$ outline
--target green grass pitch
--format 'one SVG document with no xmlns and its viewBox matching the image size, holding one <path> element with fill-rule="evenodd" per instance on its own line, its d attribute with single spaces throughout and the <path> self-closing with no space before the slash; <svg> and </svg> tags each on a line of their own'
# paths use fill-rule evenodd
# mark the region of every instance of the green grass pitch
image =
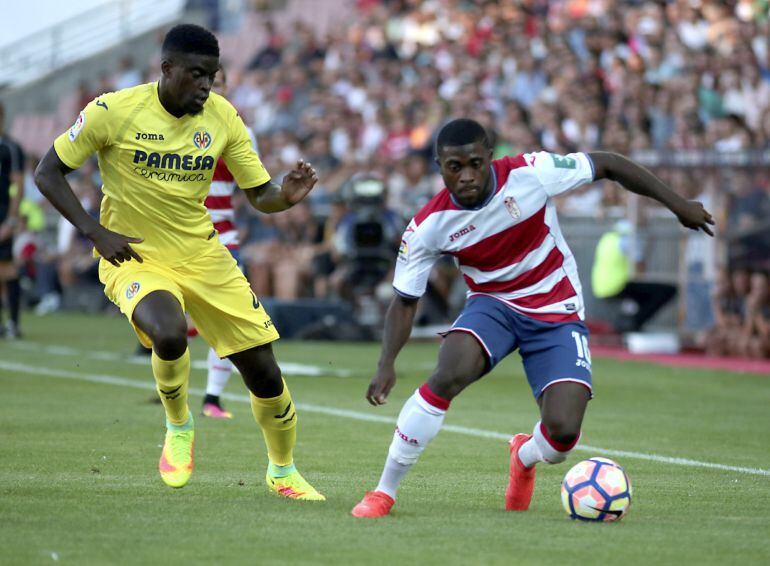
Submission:
<svg viewBox="0 0 770 566">
<path fill-rule="evenodd" d="M 570 463 L 597 454 L 579 450 L 564 466 L 539 466 L 533 505 L 527 513 L 507 513 L 502 509 L 509 453 L 501 435 L 530 430 L 538 415 L 516 354 L 458 398 L 450 409 L 445 424 L 499 433 L 485 437 L 463 429 L 442 431 L 406 479 L 392 517 L 363 522 L 348 515 L 365 490 L 374 488 L 391 438 L 394 419 L 404 400 L 430 374 L 438 343 L 410 343 L 399 360 L 400 380 L 386 407 L 370 408 L 363 397 L 379 352 L 376 344 L 278 342 L 278 361 L 321 368 L 320 376 L 286 375 L 299 411 L 298 467 L 329 499 L 324 503 L 286 501 L 270 494 L 264 484 L 266 457 L 262 438 L 246 403 L 240 400 L 245 390 L 237 375 L 228 386 L 233 422 L 196 419 L 196 470 L 188 486 L 177 491 L 163 486 L 156 469 L 164 430 L 161 406 L 153 403 L 150 364 L 130 362 L 135 340 L 123 318 L 59 315 L 25 320 L 26 340 L 0 343 L 0 564 L 560 564 L 630 563 L 635 564 L 770 564 L 770 376 L 668 368 L 649 364 L 594 360 L 595 398 L 588 408 L 582 444 L 631 454 L 612 457 L 626 468 L 635 492 L 630 514 L 618 524 L 586 524 L 570 521 L 560 506 L 559 484 Z M 205 343 L 196 338 L 191 345 L 194 360 L 205 361 Z M 197 391 L 205 387 L 205 371 L 195 368 L 190 380 Z M 643 456 L 682 457 L 696 462 L 684 466 Z M 732 469 L 703 468 L 699 461 L 724 465 Z M 200 410 L 200 395 L 190 396 L 194 413 Z"/>
</svg>

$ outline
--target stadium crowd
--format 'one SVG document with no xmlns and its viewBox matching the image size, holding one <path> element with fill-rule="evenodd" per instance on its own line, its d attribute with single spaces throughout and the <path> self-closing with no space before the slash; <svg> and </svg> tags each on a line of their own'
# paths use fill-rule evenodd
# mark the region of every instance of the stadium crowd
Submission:
<svg viewBox="0 0 770 566">
<path fill-rule="evenodd" d="M 770 26 L 768 0 L 681 0 L 661 1 L 563 0 L 499 0 L 492 2 L 457 0 L 357 0 L 357 13 L 342 18 L 321 38 L 302 21 L 283 31 L 265 17 L 263 45 L 243 68 L 228 67 L 229 98 L 256 133 L 260 154 L 268 170 L 277 176 L 300 156 L 312 162 L 321 180 L 308 205 L 265 219 L 236 198 L 237 217 L 243 240 L 242 258 L 257 293 L 281 298 L 342 296 L 353 271 L 346 264 L 350 251 L 348 218 L 357 211 L 350 196 L 350 179 L 357 174 L 382 181 L 381 217 L 398 228 L 383 231 L 386 246 L 396 247 L 401 225 L 442 187 L 431 155 L 436 129 L 450 117 L 474 116 L 494 134 L 496 156 L 540 148 L 558 153 L 605 149 L 627 154 L 644 149 L 676 150 L 696 149 L 737 150 L 770 147 Z M 28 159 L 26 188 L 29 214 L 17 242 L 17 255 L 33 283 L 40 313 L 58 307 L 62 290 L 97 276 L 87 243 L 57 220 L 31 181 L 36 159 Z M 737 222 L 743 229 L 767 218 L 770 207 L 770 178 L 763 172 L 738 174 L 718 187 L 729 195 L 732 212 L 720 219 L 723 234 Z M 584 188 L 558 201 L 562 213 L 597 217 L 624 206 L 624 191 L 610 182 Z M 81 106 L 100 93 L 155 79 L 144 66 L 126 58 L 114 75 L 81 86 L 78 96 Z M 79 170 L 74 186 L 83 202 L 97 215 L 100 182 L 96 168 Z M 453 305 L 452 276 L 439 267 L 431 288 L 440 310 L 449 315 Z M 698 171 L 662 173 L 682 192 L 693 198 L 704 189 Z M 766 290 L 756 292 L 765 308 L 770 300 Z"/>
</svg>

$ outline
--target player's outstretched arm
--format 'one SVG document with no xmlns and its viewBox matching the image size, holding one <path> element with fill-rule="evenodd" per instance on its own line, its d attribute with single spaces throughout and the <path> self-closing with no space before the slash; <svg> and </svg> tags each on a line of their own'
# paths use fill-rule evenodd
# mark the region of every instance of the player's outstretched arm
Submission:
<svg viewBox="0 0 770 566">
<path fill-rule="evenodd" d="M 108 230 L 86 212 L 64 176 L 72 170 L 63 163 L 53 147 L 52 147 L 39 163 L 34 175 L 35 181 L 41 192 L 68 221 L 93 242 L 95 248 L 104 259 L 117 266 L 124 261 L 129 261 L 133 258 L 142 263 L 142 259 L 137 252 L 132 249 L 130 243 L 141 243 L 143 239 L 124 235 Z"/>
<path fill-rule="evenodd" d="M 376 406 L 385 404 L 387 397 L 396 382 L 396 377 L 394 364 L 398 354 L 409 339 L 417 307 L 418 300 L 396 295 L 391 302 L 386 315 L 381 354 L 376 373 L 372 379 L 367 391 L 366 397 L 370 404 Z"/>
<path fill-rule="evenodd" d="M 621 183 L 626 189 L 637 194 L 654 199 L 664 205 L 676 215 L 682 225 L 693 230 L 701 230 L 713 237 L 713 232 L 709 225 L 715 225 L 712 215 L 703 206 L 700 202 L 686 200 L 668 187 L 665 183 L 644 167 L 621 155 L 609 152 L 592 152 L 588 154 L 594 165 L 596 179 L 610 179 Z"/>
<path fill-rule="evenodd" d="M 258 187 L 245 189 L 245 193 L 249 201 L 254 208 L 265 213 L 271 213 L 280 212 L 292 207 L 306 197 L 318 180 L 317 174 L 310 163 L 299 160 L 296 167 L 284 177 L 281 186 L 271 181 Z"/>
</svg>

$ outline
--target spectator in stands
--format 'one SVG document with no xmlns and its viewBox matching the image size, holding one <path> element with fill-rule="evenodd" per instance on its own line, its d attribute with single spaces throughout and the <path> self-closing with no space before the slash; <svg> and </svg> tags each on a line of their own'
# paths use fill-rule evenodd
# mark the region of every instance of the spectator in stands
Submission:
<svg viewBox="0 0 770 566">
<path fill-rule="evenodd" d="M 310 207 L 307 203 L 300 203 L 286 212 L 275 215 L 276 224 L 279 234 L 279 244 L 276 249 L 276 254 L 270 266 L 272 271 L 272 296 L 279 299 L 290 300 L 311 295 L 312 260 L 316 251 L 316 246 L 321 240 L 321 228 L 312 215 Z"/>
<path fill-rule="evenodd" d="M 58 244 L 58 277 L 62 290 L 63 301 L 72 301 L 76 286 L 83 284 L 99 285 L 98 266 L 98 259 L 94 257 L 92 242 L 77 232 L 73 226 L 63 218 L 60 218 L 58 230 L 59 237 Z M 98 218 L 101 195 L 98 188 L 94 185 L 91 174 L 93 166 L 91 162 L 87 162 L 86 166 L 82 167 L 77 178 L 73 178 L 71 184 L 73 191 L 80 201 L 86 211 L 92 216 Z"/>
<path fill-rule="evenodd" d="M 265 46 L 256 54 L 247 67 L 250 70 L 260 69 L 267 70 L 274 68 L 281 63 L 283 51 L 284 43 L 283 37 L 278 33 L 273 22 L 269 20 L 265 20 L 264 31 L 266 38 Z"/>
<path fill-rule="evenodd" d="M 770 215 L 770 198 L 762 185 L 767 183 L 767 178 L 763 172 L 753 176 L 748 173 L 736 173 L 731 176 L 731 184 L 730 223 L 731 229 L 738 231 L 752 227 L 756 222 L 766 220 Z"/>
<path fill-rule="evenodd" d="M 602 236 L 597 244 L 592 272 L 592 286 L 594 295 L 598 298 L 612 300 L 619 303 L 620 312 L 614 325 L 617 332 L 637 332 L 667 304 L 673 299 L 677 291 L 676 285 L 642 280 L 638 278 L 643 258 L 642 243 L 630 223 L 624 220 L 617 223 L 613 229 Z"/>
<path fill-rule="evenodd" d="M 118 72 L 114 79 L 114 90 L 119 90 L 132 87 L 142 83 L 142 73 L 135 65 L 131 56 L 125 56 L 119 61 Z"/>
<path fill-rule="evenodd" d="M 18 269 L 14 261 L 13 250 L 14 237 L 20 221 L 19 210 L 24 188 L 24 154 L 21 148 L 5 131 L 5 107 L 0 102 L 0 336 L 18 339 L 21 335 L 20 320 L 21 292 Z M 9 317 L 7 323 L 3 325 L 2 314 L 3 294 L 5 295 L 9 309 Z"/>
<path fill-rule="evenodd" d="M 342 219 L 346 216 L 348 209 L 344 198 L 336 194 L 332 199 L 329 214 L 322 220 L 320 240 L 316 246 L 313 258 L 313 296 L 319 298 L 328 298 L 332 291 L 330 280 L 340 264 L 340 258 L 334 247 L 334 238 Z"/>
<path fill-rule="evenodd" d="M 87 81 L 83 80 L 78 83 L 77 91 L 75 97 L 75 108 L 84 108 L 94 98 L 94 94 L 91 90 Z"/>
<path fill-rule="evenodd" d="M 741 323 L 742 309 L 733 288 L 731 279 L 727 270 L 722 270 L 718 275 L 712 297 L 712 309 L 714 317 L 714 325 L 706 336 L 705 345 L 706 353 L 713 356 L 722 356 L 728 353 L 729 336 L 739 328 Z"/>
<path fill-rule="evenodd" d="M 767 273 L 761 272 L 754 272 L 750 278 L 750 289 L 746 299 L 746 312 L 743 330 L 743 342 L 737 354 L 760 359 L 770 357 L 770 292 Z"/>
<path fill-rule="evenodd" d="M 429 171 L 429 163 L 422 153 L 413 152 L 404 159 L 400 161 L 388 180 L 387 206 L 392 210 L 398 211 L 405 220 L 409 219 L 437 193 L 442 188 L 442 181 L 438 175 Z"/>
<path fill-rule="evenodd" d="M 97 85 L 94 92 L 94 97 L 98 96 L 102 94 L 115 91 L 115 87 L 114 78 L 110 74 L 106 73 L 102 73 L 99 77 Z"/>
<path fill-rule="evenodd" d="M 746 304 L 750 289 L 750 273 L 742 267 L 734 267 L 731 272 L 726 271 L 721 273 L 718 279 L 713 299 L 713 308 L 715 319 L 715 324 L 707 339 L 707 353 L 714 356 L 729 355 L 739 355 L 746 350 L 744 329 L 746 324 Z"/>
</svg>

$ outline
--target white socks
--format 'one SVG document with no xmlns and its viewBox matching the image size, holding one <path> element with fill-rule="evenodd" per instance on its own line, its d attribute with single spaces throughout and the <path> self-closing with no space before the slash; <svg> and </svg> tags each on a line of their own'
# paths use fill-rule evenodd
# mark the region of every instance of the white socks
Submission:
<svg viewBox="0 0 770 566">
<path fill-rule="evenodd" d="M 446 411 L 450 405 L 448 401 L 432 393 L 425 383 L 405 403 L 399 415 L 396 428 L 382 475 L 376 490 L 383 492 L 395 499 L 397 489 L 401 481 L 411 467 L 418 459 L 420 455 L 427 445 L 438 433 L 442 425 Z"/>
<path fill-rule="evenodd" d="M 208 374 L 206 391 L 207 395 L 210 395 L 218 397 L 222 394 L 234 367 L 232 363 L 228 358 L 220 359 L 217 355 L 214 350 L 210 348 L 208 354 L 207 362 L 208 368 Z"/>
<path fill-rule="evenodd" d="M 522 445 L 519 451 L 518 455 L 522 463 L 525 467 L 530 468 L 540 461 L 552 464 L 563 462 L 580 439 L 579 438 L 569 445 L 557 442 L 550 438 L 545 427 L 539 420 L 534 427 L 532 438 Z"/>
<path fill-rule="evenodd" d="M 411 467 L 411 465 L 400 464 L 388 456 L 379 482 L 375 490 L 385 493 L 395 500 L 396 492 L 401 481 Z"/>
</svg>

